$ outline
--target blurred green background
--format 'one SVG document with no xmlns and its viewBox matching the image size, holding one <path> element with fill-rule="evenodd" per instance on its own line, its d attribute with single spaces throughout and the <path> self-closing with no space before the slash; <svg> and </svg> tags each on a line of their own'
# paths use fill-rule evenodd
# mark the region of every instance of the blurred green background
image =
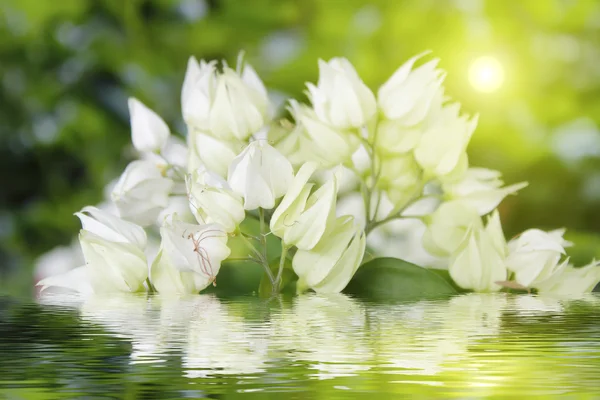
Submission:
<svg viewBox="0 0 600 400">
<path fill-rule="evenodd" d="M 528 180 L 531 186 L 503 203 L 501 210 L 506 233 L 509 237 L 528 227 L 569 229 L 567 237 L 578 242 L 571 254 L 579 264 L 600 253 L 600 80 L 600 1 L 591 0 L 335 0 L 0 0 L 0 290 L 25 293 L 31 292 L 34 258 L 58 245 L 68 245 L 80 226 L 72 212 L 102 200 L 104 186 L 118 176 L 132 156 L 126 100 L 129 95 L 138 97 L 164 117 L 174 132 L 185 133 L 179 110 L 179 95 L 188 57 L 224 58 L 233 63 L 241 49 L 276 97 L 303 97 L 304 82 L 317 80 L 317 58 L 348 57 L 368 85 L 375 89 L 408 57 L 430 49 L 448 73 L 446 80 L 447 93 L 463 104 L 464 111 L 480 114 L 480 123 L 470 147 L 471 164 L 502 170 L 508 183 Z M 481 93 L 469 80 L 469 67 L 480 56 L 493 56 L 504 69 L 504 81 L 497 91 Z"/>
</svg>

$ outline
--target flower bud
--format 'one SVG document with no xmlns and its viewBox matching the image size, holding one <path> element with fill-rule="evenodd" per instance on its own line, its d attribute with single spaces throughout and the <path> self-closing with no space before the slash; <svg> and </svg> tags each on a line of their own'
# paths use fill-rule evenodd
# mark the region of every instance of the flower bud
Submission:
<svg viewBox="0 0 600 400">
<path fill-rule="evenodd" d="M 226 181 L 219 176 L 203 168 L 200 168 L 193 172 L 187 182 L 187 186 L 189 201 L 189 206 L 197 221 L 202 224 L 211 223 L 217 223 L 221 225 L 226 232 L 233 232 L 237 227 L 245 218 L 245 212 L 242 198 L 233 192 Z"/>
<path fill-rule="evenodd" d="M 509 252 L 506 262 L 507 268 L 514 273 L 516 282 L 525 287 L 535 287 L 536 283 L 544 280 L 555 274 L 559 266 L 559 260 L 565 253 L 564 247 L 570 246 L 571 243 L 563 239 L 564 229 L 547 232 L 537 229 L 529 229 L 521 234 L 516 238 L 510 241 L 508 245 Z"/>
<path fill-rule="evenodd" d="M 263 140 L 252 141 L 234 160 L 229 167 L 228 176 L 228 182 L 233 191 L 244 198 L 244 209 L 249 210 L 259 208 L 270 209 L 275 206 L 275 201 L 286 193 L 293 179 L 293 170 L 290 162 L 278 151 Z"/>
<path fill-rule="evenodd" d="M 260 130 L 267 122 L 269 110 L 269 102 L 267 92 L 262 82 L 252 67 L 248 64 L 239 67 L 237 72 L 224 65 L 222 73 L 217 73 L 214 62 L 207 63 L 203 61 L 199 64 L 193 56 L 189 61 L 181 93 L 183 117 L 193 133 L 201 132 L 208 133 L 218 139 L 227 141 L 238 140 L 244 141 L 251 135 Z"/>
<path fill-rule="evenodd" d="M 166 219 L 160 231 L 162 240 L 160 250 L 151 268 L 151 281 L 160 294 L 174 293 L 181 294 L 197 293 L 211 284 L 216 285 L 216 278 L 222 261 L 229 256 L 230 250 L 227 246 L 227 234 L 219 224 L 198 225 L 181 222 L 175 215 L 171 220 Z"/>
<path fill-rule="evenodd" d="M 583 267 L 576 267 L 570 265 L 566 259 L 556 270 L 552 275 L 545 279 L 538 282 L 534 285 L 540 294 L 569 295 L 573 295 L 582 294 L 587 292 L 591 292 L 600 281 L 600 262 L 595 260 Z"/>
<path fill-rule="evenodd" d="M 190 57 L 188 63 L 181 94 L 181 102 L 183 118 L 187 125 L 198 129 L 205 130 L 209 128 L 210 109 L 216 86 L 216 79 L 215 60 L 207 63 L 203 59 L 199 64 L 195 57 Z"/>
<path fill-rule="evenodd" d="M 514 194 L 519 190 L 527 186 L 528 182 L 523 182 L 508 186 L 502 187 L 504 183 L 501 178 L 501 172 L 483 168 L 469 168 L 460 180 L 456 182 L 444 182 L 442 188 L 446 197 L 450 200 L 459 200 L 468 204 L 477 210 L 480 215 L 484 215 L 494 210 L 507 195 Z"/>
<path fill-rule="evenodd" d="M 163 119 L 145 105 L 135 98 L 129 98 L 128 103 L 132 135 L 132 141 L 135 148 L 141 152 L 158 152 L 166 143 L 170 135 L 169 129 Z"/>
<path fill-rule="evenodd" d="M 226 141 L 217 139 L 207 134 L 201 133 L 194 133 L 189 135 L 190 158 L 188 165 L 188 171 L 192 172 L 198 168 L 203 167 L 217 174 L 222 177 L 226 177 L 229 166 L 238 153 L 244 148 L 243 142 L 233 141 Z"/>
<path fill-rule="evenodd" d="M 457 201 L 442 203 L 431 215 L 427 216 L 425 220 L 427 228 L 423 236 L 423 247 L 431 254 L 440 257 L 445 257 L 455 252 L 461 243 L 463 243 L 467 234 L 470 229 L 482 229 L 481 219 L 476 210 L 461 202 Z"/>
<path fill-rule="evenodd" d="M 142 226 L 147 226 L 153 224 L 156 220 L 160 212 L 168 205 L 169 195 L 173 186 L 173 181 L 164 177 L 160 170 L 154 163 L 144 160 L 138 160 L 132 162 L 128 165 L 115 186 L 111 195 L 121 217 L 125 219 L 136 223 Z"/>
<path fill-rule="evenodd" d="M 461 159 L 465 157 L 466 149 L 472 134 L 477 124 L 477 117 L 469 119 L 467 117 L 459 115 L 460 105 L 456 103 L 454 104 L 446 105 L 442 107 L 430 116 L 431 120 L 422 134 L 418 144 L 414 150 L 415 159 L 428 175 L 434 177 L 442 177 L 451 174 L 460 165 Z"/>
<path fill-rule="evenodd" d="M 352 216 L 342 216 L 337 219 L 322 237 L 318 244 L 310 250 L 297 250 L 292 262 L 293 268 L 299 279 L 297 286 L 299 291 L 309 288 L 319 293 L 337 293 L 345 288 L 361 264 L 366 245 L 366 238 L 364 232 L 356 227 Z"/>
<path fill-rule="evenodd" d="M 378 188 L 383 189 L 394 206 L 394 210 L 398 210 L 403 208 L 412 200 L 416 199 L 423 189 L 422 170 L 416 162 L 411 154 L 399 156 L 380 158 L 380 174 L 377 183 Z"/>
<path fill-rule="evenodd" d="M 378 104 L 386 119 L 398 121 L 404 126 L 408 127 L 413 126 L 423 121 L 427 114 L 430 106 L 444 79 L 442 70 L 436 69 L 439 59 L 435 59 L 411 71 L 416 61 L 427 53 L 423 53 L 412 58 L 396 70 L 389 80 L 382 85 L 378 92 Z"/>
<path fill-rule="evenodd" d="M 319 59 L 319 80 L 317 86 L 310 83 L 307 84 L 310 99 L 316 114 L 320 120 L 338 129 L 358 128 L 364 126 L 376 113 L 376 102 L 373 94 L 360 78 L 351 63 L 346 58 L 334 58 L 327 62 Z"/>
<path fill-rule="evenodd" d="M 326 228 L 335 220 L 335 209 L 337 194 L 337 181 L 335 176 L 317 190 L 310 194 L 314 184 L 309 184 L 308 181 L 317 168 L 317 163 L 305 163 L 298 172 L 286 194 L 272 216 L 270 226 L 273 233 L 282 239 L 286 246 L 293 245 L 302 250 L 310 250 L 317 244 L 325 232 Z"/>
<path fill-rule="evenodd" d="M 505 242 L 497 211 L 489 219 L 485 229 L 474 225 L 469 228 L 463 241 L 452 255 L 449 264 L 449 273 L 456 284 L 464 289 L 469 289 L 479 292 L 498 291 L 502 287 L 495 282 L 505 281 L 507 277 L 507 272 L 504 262 L 504 255 Z"/>
<path fill-rule="evenodd" d="M 117 217 L 94 207 L 86 207 L 76 214 L 80 219 L 82 224 L 79 239 L 86 265 L 71 270 L 64 274 L 49 277 L 37 283 L 44 289 L 51 286 L 65 287 L 86 294 L 95 293 L 124 292 L 136 292 L 144 289 L 143 285 L 148 275 L 148 267 L 144 251 L 147 241 L 146 234 L 142 228 L 130 222 L 124 221 Z"/>
<path fill-rule="evenodd" d="M 351 132 L 336 128 L 327 124 L 319 119 L 313 110 L 292 100 L 289 108 L 295 119 L 296 123 L 295 129 L 290 133 L 290 137 L 296 136 L 296 139 L 286 139 L 298 141 L 298 151 L 303 153 L 299 156 L 304 160 L 317 161 L 324 168 L 332 167 L 350 161 L 354 152 L 358 149 L 360 142 L 357 136 Z"/>
</svg>

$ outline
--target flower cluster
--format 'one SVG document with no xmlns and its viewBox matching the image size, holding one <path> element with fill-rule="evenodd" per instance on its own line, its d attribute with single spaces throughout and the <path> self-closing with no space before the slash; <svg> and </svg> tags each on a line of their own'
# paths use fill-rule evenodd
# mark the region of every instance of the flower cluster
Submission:
<svg viewBox="0 0 600 400">
<path fill-rule="evenodd" d="M 129 99 L 132 142 L 139 155 L 123 172 L 110 195 L 119 216 L 91 206 L 76 214 L 83 223 L 79 238 L 86 265 L 38 282 L 42 287 L 61 286 L 87 293 L 152 291 L 181 294 L 196 293 L 216 283 L 221 264 L 231 256 L 229 239 L 238 238 L 247 248 L 249 260 L 262 265 L 275 293 L 281 290 L 283 270 L 289 268 L 296 278 L 296 291 L 339 292 L 344 289 L 364 260 L 368 234 L 394 220 L 417 219 L 426 225 L 422 239 L 424 250 L 444 260 L 455 283 L 464 289 L 482 292 L 506 288 L 535 289 L 540 292 L 575 293 L 590 291 L 600 279 L 600 263 L 594 262 L 584 268 L 574 268 L 563 255 L 569 243 L 562 239 L 563 231 L 528 230 L 507 244 L 496 208 L 502 200 L 528 184 L 522 183 L 505 186 L 499 172 L 470 166 L 466 150 L 478 119 L 461 113 L 460 105 L 444 95 L 444 74 L 435 58 L 416 67 L 425 53 L 407 60 L 375 93 L 364 83 L 348 60 L 340 58 L 319 62 L 319 82 L 306 84 L 309 106 L 290 99 L 288 109 L 294 121 L 276 119 L 266 88 L 254 69 L 240 58 L 236 67 L 190 58 L 181 93 L 182 116 L 187 128 L 186 142 L 173 135 L 163 119 L 137 99 Z M 275 271 L 266 247 L 268 234 L 279 238 L 281 250 Z M 147 235 L 160 235 L 160 246 L 155 257 L 147 256 Z M 344 214 L 337 201 L 354 194 L 362 200 Z M 258 220 L 261 232 L 246 232 L 243 222 L 249 219 Z M 434 200 L 424 208 L 424 200 Z"/>
</svg>

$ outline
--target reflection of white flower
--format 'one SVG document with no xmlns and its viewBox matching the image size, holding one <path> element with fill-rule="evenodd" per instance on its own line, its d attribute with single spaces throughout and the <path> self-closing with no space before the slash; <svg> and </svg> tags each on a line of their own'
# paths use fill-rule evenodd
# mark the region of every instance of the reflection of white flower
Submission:
<svg viewBox="0 0 600 400">
<path fill-rule="evenodd" d="M 245 375 L 264 372 L 266 366 L 269 337 L 262 334 L 260 330 L 250 329 L 251 325 L 245 322 L 242 316 L 235 315 L 235 309 L 233 304 L 224 304 L 215 299 L 211 301 L 202 301 L 197 307 L 197 311 L 191 318 L 188 325 L 182 364 L 186 377 L 192 378 L 205 377 L 215 374 L 222 375 Z"/>
<path fill-rule="evenodd" d="M 277 315 L 272 321 L 272 341 L 278 344 L 277 350 L 287 352 L 286 344 L 293 343 L 296 351 L 288 355 L 294 362 L 303 361 L 310 364 L 310 368 L 315 370 L 314 377 L 318 379 L 327 379 L 344 376 L 354 376 L 363 371 L 371 368 L 372 352 L 367 343 L 365 335 L 367 326 L 366 322 L 365 310 L 360 303 L 342 294 L 333 294 L 329 295 L 303 295 L 295 298 L 292 309 Z M 276 340 L 281 337 L 281 341 Z"/>
<path fill-rule="evenodd" d="M 422 302 L 405 305 L 378 305 L 367 311 L 371 335 L 378 338 L 374 352 L 379 355 L 378 362 L 387 367 L 385 372 L 396 374 L 433 376 L 471 364 L 470 347 L 479 341 L 499 334 L 500 330 L 502 313 L 506 306 L 505 295 L 469 294 L 455 297 L 446 302 Z"/>
</svg>

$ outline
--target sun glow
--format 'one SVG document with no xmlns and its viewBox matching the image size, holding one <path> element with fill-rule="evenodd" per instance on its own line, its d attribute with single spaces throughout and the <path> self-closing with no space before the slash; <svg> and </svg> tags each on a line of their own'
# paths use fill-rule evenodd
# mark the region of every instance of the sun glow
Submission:
<svg viewBox="0 0 600 400">
<path fill-rule="evenodd" d="M 483 56 L 474 60 L 470 66 L 468 74 L 471 85 L 477 90 L 481 92 L 489 93 L 497 91 L 502 85 L 504 81 L 504 70 L 502 65 L 496 58 L 489 56 Z"/>
</svg>

